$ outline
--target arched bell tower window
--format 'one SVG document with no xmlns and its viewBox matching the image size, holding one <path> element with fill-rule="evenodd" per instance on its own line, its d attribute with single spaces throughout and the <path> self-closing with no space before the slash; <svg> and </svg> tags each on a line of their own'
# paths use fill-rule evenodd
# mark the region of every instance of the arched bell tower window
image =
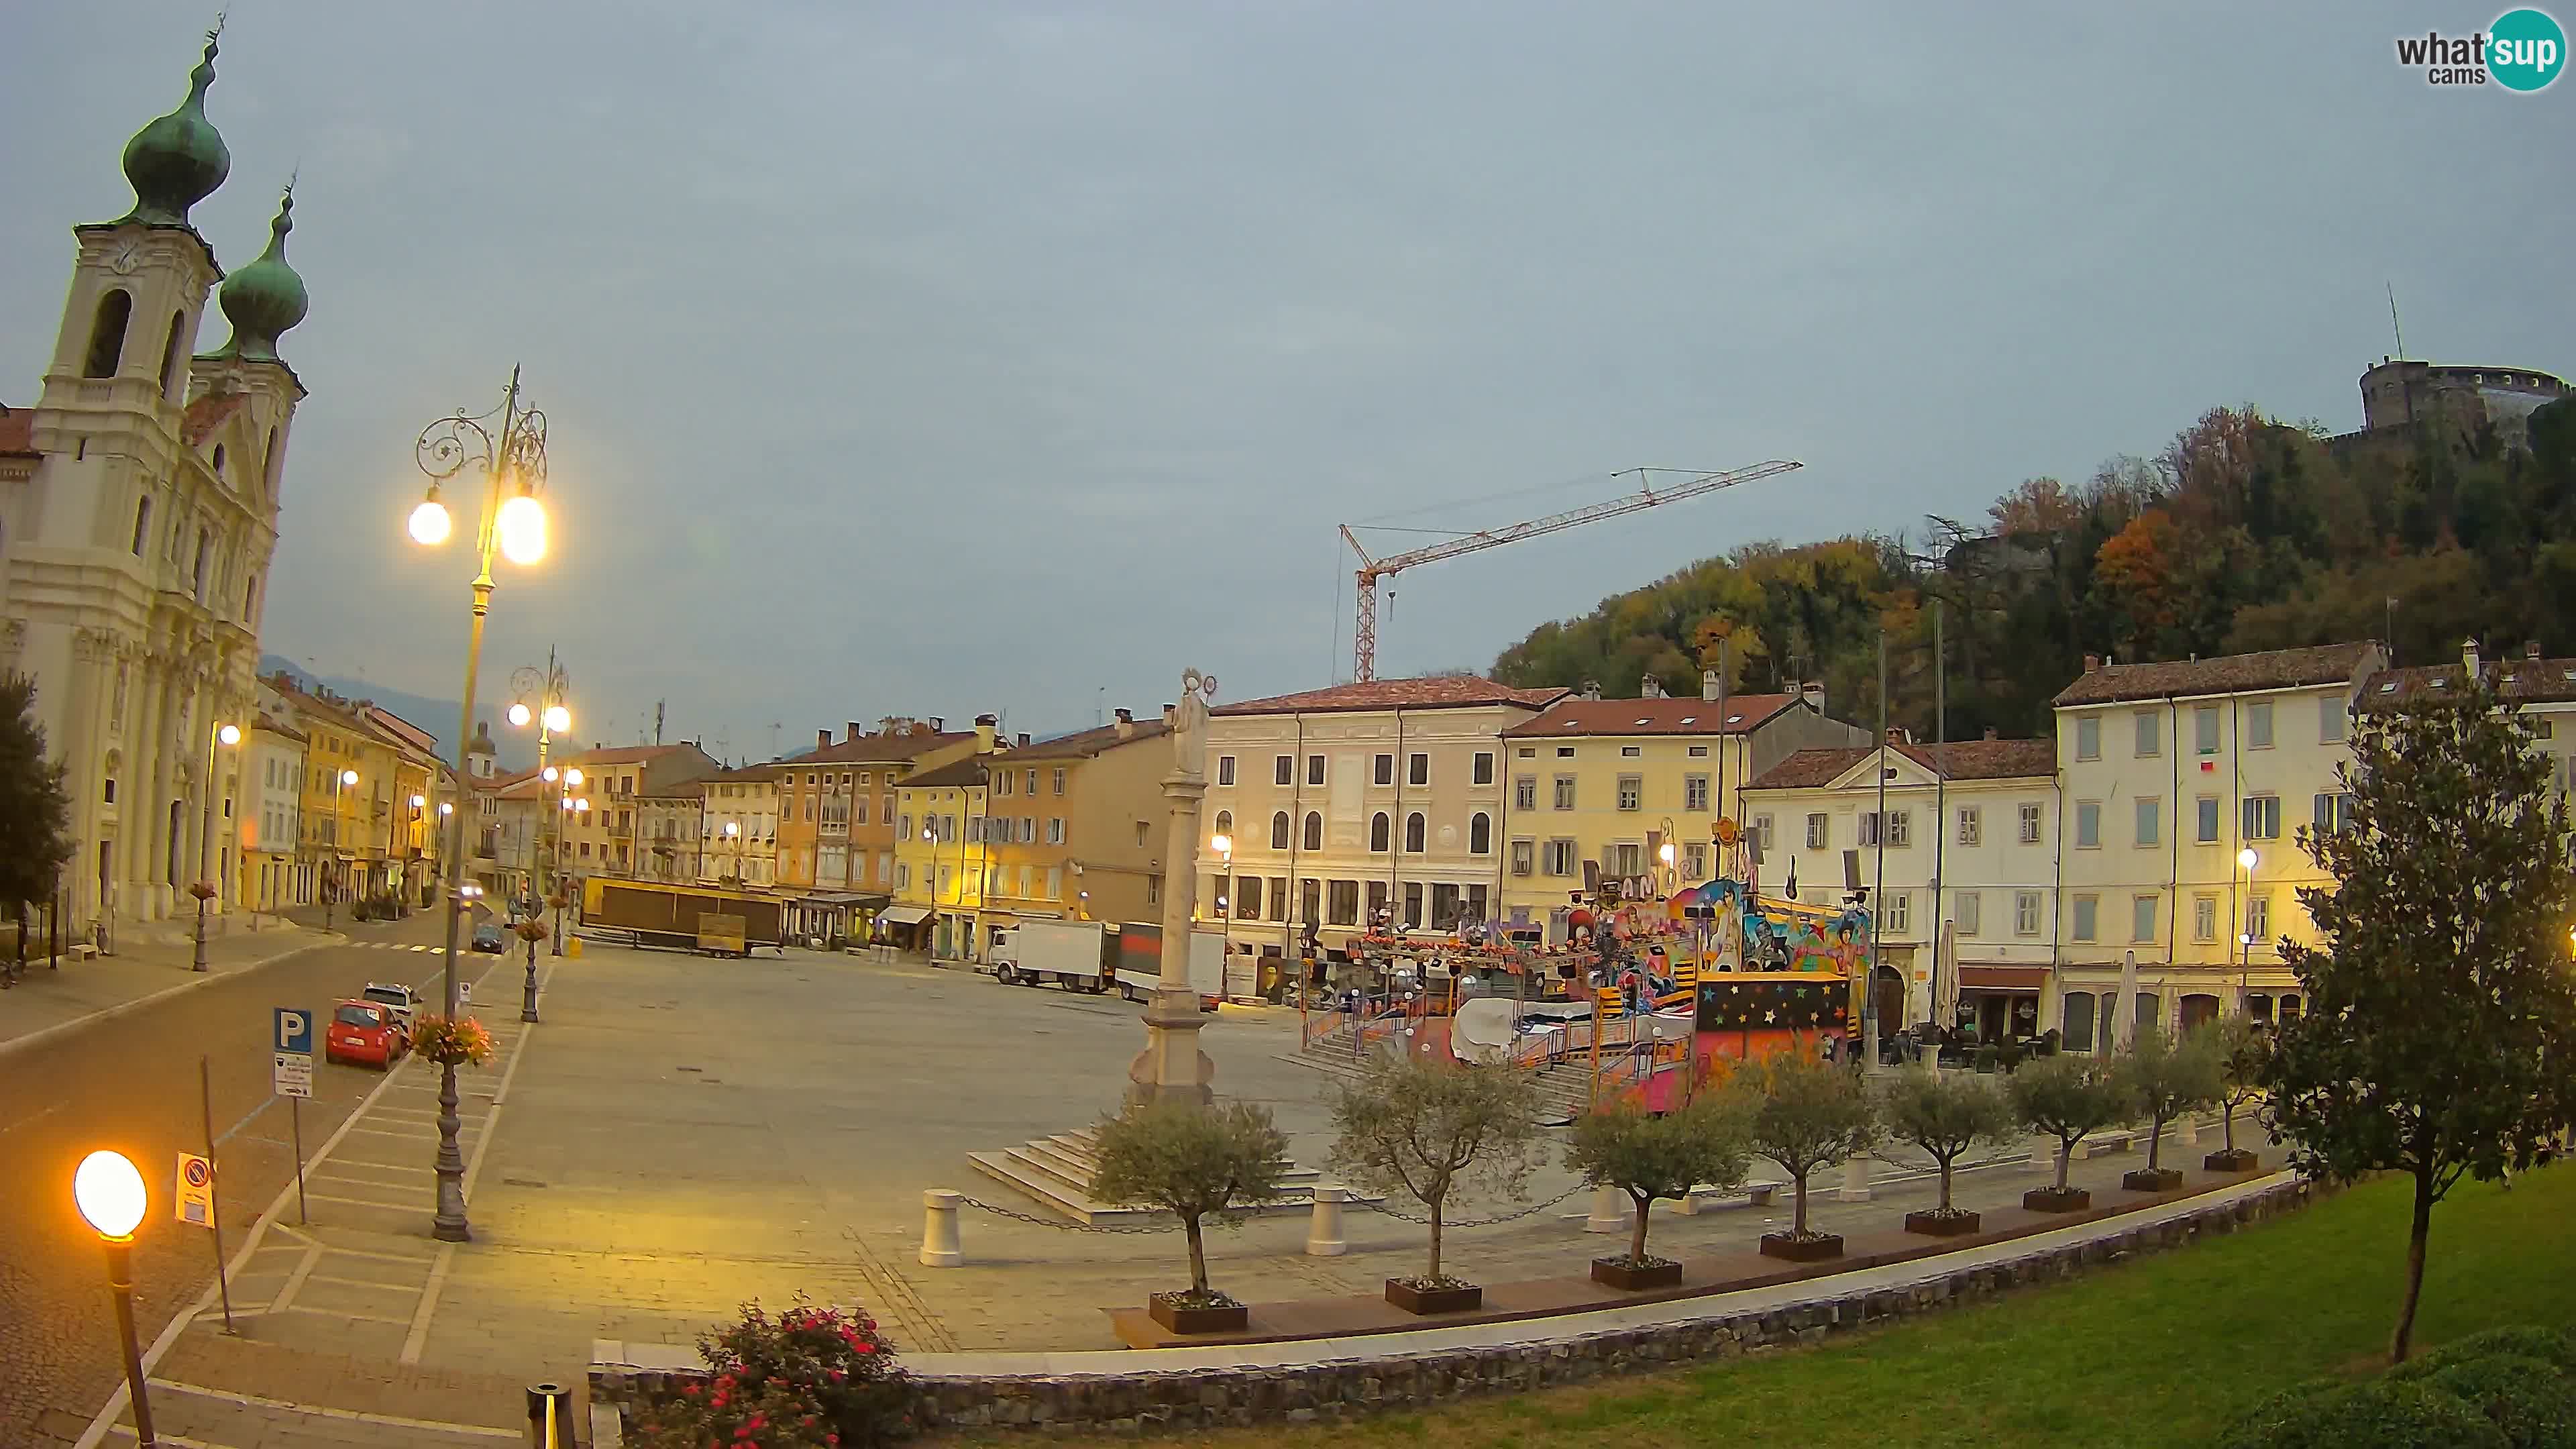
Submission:
<svg viewBox="0 0 2576 1449">
<path fill-rule="evenodd" d="M 137 558 L 143 556 L 150 537 L 150 525 L 152 509 L 152 499 L 147 495 L 138 500 L 132 539 L 132 551 Z"/>
<path fill-rule="evenodd" d="M 88 378 L 108 378 L 114 375 L 120 362 L 132 304 L 131 294 L 122 289 L 114 289 L 103 295 L 97 308 L 83 375 Z"/>
<path fill-rule="evenodd" d="M 179 368 L 186 317 L 185 311 L 175 312 L 170 321 L 161 367 L 161 377 L 165 396 L 174 402 L 180 400 L 181 377 Z"/>
<path fill-rule="evenodd" d="M 219 443 L 213 449 L 211 460 L 212 471 L 219 482 L 223 482 L 226 458 L 226 450 L 223 444 Z"/>
</svg>

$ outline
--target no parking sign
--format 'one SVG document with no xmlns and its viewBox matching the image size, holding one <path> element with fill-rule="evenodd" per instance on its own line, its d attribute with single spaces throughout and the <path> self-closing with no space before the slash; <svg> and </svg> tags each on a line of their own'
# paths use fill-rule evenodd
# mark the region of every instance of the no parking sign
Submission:
<svg viewBox="0 0 2576 1449">
<path fill-rule="evenodd" d="M 181 1222 L 210 1228 L 214 1228 L 213 1167 L 208 1157 L 182 1152 L 178 1156 L 177 1189 L 175 1203 L 177 1217 Z"/>
</svg>

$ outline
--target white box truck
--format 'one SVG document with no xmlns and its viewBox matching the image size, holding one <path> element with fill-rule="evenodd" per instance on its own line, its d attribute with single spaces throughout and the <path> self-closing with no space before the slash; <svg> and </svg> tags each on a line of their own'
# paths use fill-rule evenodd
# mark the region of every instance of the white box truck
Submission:
<svg viewBox="0 0 2576 1449">
<path fill-rule="evenodd" d="M 1160 925 L 1141 923 L 1120 924 L 1115 952 L 1115 979 L 1128 1001 L 1146 1000 L 1159 984 L 1163 936 Z M 1193 930 L 1190 953 L 1190 981 L 1201 998 L 1202 1007 L 1213 1012 L 1221 1002 L 1225 988 L 1225 936 L 1219 931 Z"/>
<path fill-rule="evenodd" d="M 1003 984 L 1055 985 L 1070 991 L 1095 994 L 1108 990 L 1111 943 L 1102 923 L 1045 921 L 1027 921 L 1009 929 L 991 951 L 995 979 Z"/>
</svg>

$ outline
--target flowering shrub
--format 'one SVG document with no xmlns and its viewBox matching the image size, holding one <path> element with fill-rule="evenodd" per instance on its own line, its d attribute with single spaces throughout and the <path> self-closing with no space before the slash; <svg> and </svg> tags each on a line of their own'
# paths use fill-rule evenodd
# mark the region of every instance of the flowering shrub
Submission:
<svg viewBox="0 0 2576 1449">
<path fill-rule="evenodd" d="M 547 926 L 542 921 L 527 919 L 517 923 L 514 929 L 521 939 L 531 942 L 545 941 L 549 933 Z"/>
<path fill-rule="evenodd" d="M 465 1064 L 482 1065 L 493 1055 L 494 1043 L 491 1034 L 477 1019 L 471 1017 L 451 1018 L 437 1014 L 422 1014 L 417 1020 L 414 1036 L 414 1046 L 426 1060 L 441 1065 Z"/>
<path fill-rule="evenodd" d="M 199 901 L 210 901 L 217 893 L 217 887 L 211 882 L 201 880 L 193 883 L 188 888 L 189 894 Z"/>
<path fill-rule="evenodd" d="M 700 1337 L 698 1346 L 714 1376 L 642 1411 L 631 1427 L 631 1438 L 645 1449 L 866 1449 L 908 1435 L 907 1395 L 893 1347 L 867 1315 L 812 1305 L 800 1296 L 796 1305 L 771 1318 L 756 1302 L 744 1306 L 741 1321 Z"/>
</svg>

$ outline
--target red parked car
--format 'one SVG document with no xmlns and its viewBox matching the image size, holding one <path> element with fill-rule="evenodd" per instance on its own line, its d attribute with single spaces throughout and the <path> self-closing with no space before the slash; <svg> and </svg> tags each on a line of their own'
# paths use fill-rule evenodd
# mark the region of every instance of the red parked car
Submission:
<svg viewBox="0 0 2576 1449">
<path fill-rule="evenodd" d="M 326 1034 L 326 1060 L 335 1063 L 344 1061 L 367 1062 L 389 1070 L 410 1046 L 402 1025 L 389 1007 L 371 1001 L 344 1000 L 338 1003 Z"/>
</svg>

